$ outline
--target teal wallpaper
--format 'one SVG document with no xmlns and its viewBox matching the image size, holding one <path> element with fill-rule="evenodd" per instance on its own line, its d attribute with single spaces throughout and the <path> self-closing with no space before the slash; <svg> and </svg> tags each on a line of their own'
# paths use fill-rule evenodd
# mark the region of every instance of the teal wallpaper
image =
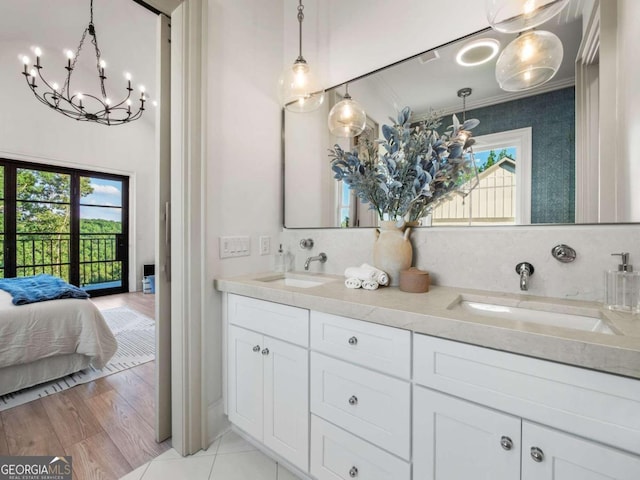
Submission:
<svg viewBox="0 0 640 480">
<path fill-rule="evenodd" d="M 575 223 L 575 95 L 574 86 L 538 95 L 482 108 L 467 111 L 466 118 L 477 118 L 481 123 L 471 132 L 475 136 L 528 127 L 532 127 L 532 194 L 531 219 L 532 223 Z"/>
</svg>

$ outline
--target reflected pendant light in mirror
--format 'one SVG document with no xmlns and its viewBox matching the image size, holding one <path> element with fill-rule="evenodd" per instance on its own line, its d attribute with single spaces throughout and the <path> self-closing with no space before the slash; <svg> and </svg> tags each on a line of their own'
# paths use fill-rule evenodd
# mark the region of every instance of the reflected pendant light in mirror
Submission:
<svg viewBox="0 0 640 480">
<path fill-rule="evenodd" d="M 364 131 L 366 124 L 366 113 L 359 103 L 353 100 L 348 91 L 348 83 L 345 86 L 345 93 L 343 100 L 334 105 L 329 114 L 328 119 L 328 126 L 332 135 L 346 138 L 359 136 Z"/>
<path fill-rule="evenodd" d="M 557 14 L 569 3 L 569 0 L 486 0 L 486 7 L 487 19 L 491 27 L 495 30 L 505 33 L 518 33 L 538 26 L 544 23 Z"/>
<path fill-rule="evenodd" d="M 302 23 L 304 19 L 304 7 L 301 0 L 299 0 L 297 17 L 299 24 L 299 54 L 292 67 L 286 67 L 280 79 L 280 100 L 283 107 L 289 111 L 294 112 L 309 112 L 315 110 L 321 106 L 324 101 L 324 91 L 320 86 L 318 79 L 313 75 L 307 62 L 302 54 Z"/>
<path fill-rule="evenodd" d="M 532 30 L 521 34 L 506 47 L 500 55 L 496 64 L 496 80 L 503 90 L 513 92 L 527 90 L 538 86 L 550 80 L 557 72 L 563 59 L 563 47 L 559 38 L 551 32 L 536 30 Z"/>
<path fill-rule="evenodd" d="M 472 192 L 479 184 L 479 178 L 478 171 L 472 146 L 475 144 L 475 140 L 471 138 L 472 134 L 463 128 L 459 133 L 459 137 L 463 144 L 463 151 L 467 156 L 470 167 L 465 182 L 456 189 L 456 192 L 464 198 Z M 462 99 L 462 123 L 464 127 L 467 123 L 466 114 L 466 99 L 471 95 L 473 90 L 468 86 L 457 91 L 457 96 Z M 474 128 L 479 123 L 471 119 L 467 128 Z"/>
</svg>

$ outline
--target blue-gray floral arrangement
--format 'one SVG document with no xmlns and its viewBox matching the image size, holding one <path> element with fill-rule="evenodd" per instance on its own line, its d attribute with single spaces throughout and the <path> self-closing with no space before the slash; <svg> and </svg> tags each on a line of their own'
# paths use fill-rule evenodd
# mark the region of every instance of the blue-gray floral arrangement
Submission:
<svg viewBox="0 0 640 480">
<path fill-rule="evenodd" d="M 411 127 L 411 109 L 407 106 L 398 115 L 397 120 L 390 118 L 394 125 L 383 125 L 382 132 L 384 138 L 373 142 L 365 140 L 363 148 L 346 151 L 336 144 L 330 151 L 331 165 L 336 180 L 345 182 L 363 203 L 369 203 L 371 208 L 377 211 L 380 220 L 404 220 L 414 222 L 427 215 L 438 203 L 477 175 L 473 156 L 465 154 L 475 142 L 471 137 L 470 131 L 480 123 L 477 119 L 468 119 L 461 124 L 455 114 L 446 133 L 440 135 L 437 131 L 441 124 L 441 118 L 434 114 L 416 126 Z"/>
</svg>

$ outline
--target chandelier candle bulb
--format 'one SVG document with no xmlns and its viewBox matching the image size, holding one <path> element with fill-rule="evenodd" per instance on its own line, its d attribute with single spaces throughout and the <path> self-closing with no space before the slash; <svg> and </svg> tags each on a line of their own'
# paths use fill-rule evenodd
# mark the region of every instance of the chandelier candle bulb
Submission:
<svg viewBox="0 0 640 480">
<path fill-rule="evenodd" d="M 72 70 L 71 60 L 72 60 L 74 55 L 72 51 L 70 50 L 66 50 L 67 61 L 67 65 L 66 69 L 69 71 Z"/>
</svg>

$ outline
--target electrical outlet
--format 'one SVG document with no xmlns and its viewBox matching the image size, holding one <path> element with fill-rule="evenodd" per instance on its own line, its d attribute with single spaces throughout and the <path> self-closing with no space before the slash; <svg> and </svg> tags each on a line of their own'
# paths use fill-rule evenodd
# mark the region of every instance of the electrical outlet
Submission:
<svg viewBox="0 0 640 480">
<path fill-rule="evenodd" d="M 250 236 L 227 236 L 225 237 L 219 237 L 219 255 L 221 259 L 225 258 L 246 256 L 250 256 Z"/>
<path fill-rule="evenodd" d="M 271 237 L 269 236 L 260 236 L 259 240 L 260 254 L 261 255 L 269 255 L 271 251 L 270 247 Z"/>
</svg>

